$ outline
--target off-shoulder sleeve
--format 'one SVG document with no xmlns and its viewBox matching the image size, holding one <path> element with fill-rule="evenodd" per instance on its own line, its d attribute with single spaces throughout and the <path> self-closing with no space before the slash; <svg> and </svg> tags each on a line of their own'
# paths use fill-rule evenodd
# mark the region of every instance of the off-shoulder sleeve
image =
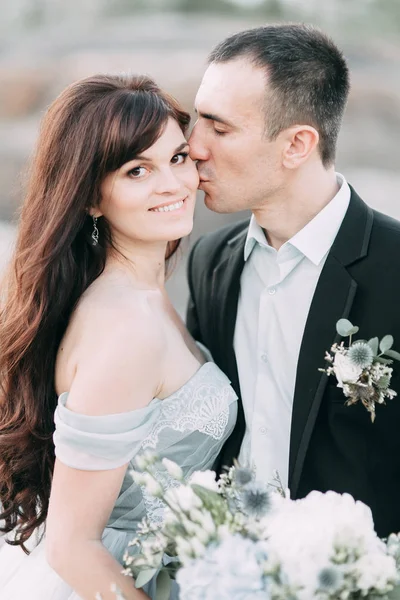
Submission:
<svg viewBox="0 0 400 600">
<path fill-rule="evenodd" d="M 73 412 L 65 406 L 68 394 L 64 393 L 60 396 L 54 418 L 56 427 L 54 434 L 55 454 L 60 461 L 68 466 L 81 470 L 105 470 L 119 467 L 131 461 L 138 452 L 142 442 L 146 437 L 157 419 L 160 408 L 160 400 L 155 399 L 146 407 L 131 412 L 98 416 L 88 416 Z"/>
</svg>

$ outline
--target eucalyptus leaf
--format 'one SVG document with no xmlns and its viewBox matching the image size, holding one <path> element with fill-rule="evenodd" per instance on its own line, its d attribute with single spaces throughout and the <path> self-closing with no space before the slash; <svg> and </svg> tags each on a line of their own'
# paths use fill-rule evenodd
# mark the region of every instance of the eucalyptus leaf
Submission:
<svg viewBox="0 0 400 600">
<path fill-rule="evenodd" d="M 158 569 L 143 569 L 139 574 L 136 579 L 135 583 L 135 587 L 137 588 L 141 588 L 142 587 L 149 582 L 156 573 Z"/>
<path fill-rule="evenodd" d="M 354 329 L 353 325 L 349 320 L 345 319 L 340 319 L 336 324 L 336 329 L 338 334 L 342 337 L 347 337 L 352 334 L 352 329 Z"/>
<path fill-rule="evenodd" d="M 369 347 L 370 346 L 373 351 L 375 357 L 378 353 L 379 345 L 379 341 L 378 337 L 373 337 L 375 338 L 371 338 L 368 342 Z"/>
<path fill-rule="evenodd" d="M 206 504 L 209 502 L 216 504 L 220 503 L 224 504 L 223 498 L 219 493 L 204 487 L 198 484 L 191 484 L 191 486 L 196 495 Z"/>
<path fill-rule="evenodd" d="M 156 584 L 156 589 L 155 600 L 169 600 L 170 596 L 171 588 L 171 580 L 169 575 L 167 571 L 161 570 L 157 577 Z"/>
<path fill-rule="evenodd" d="M 387 335 L 382 338 L 379 347 L 382 353 L 385 353 L 392 348 L 394 340 L 392 335 Z"/>
<path fill-rule="evenodd" d="M 400 353 L 396 351 L 390 349 L 385 352 L 386 355 L 396 360 L 400 361 Z"/>
</svg>

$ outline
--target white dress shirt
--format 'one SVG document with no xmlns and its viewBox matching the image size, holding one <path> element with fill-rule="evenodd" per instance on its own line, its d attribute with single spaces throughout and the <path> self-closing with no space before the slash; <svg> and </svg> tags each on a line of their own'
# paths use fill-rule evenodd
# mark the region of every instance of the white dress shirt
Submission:
<svg viewBox="0 0 400 600">
<path fill-rule="evenodd" d="M 239 463 L 255 466 L 258 479 L 268 482 L 272 480 L 274 470 L 278 471 L 283 484 L 287 488 L 291 422 L 297 365 L 301 343 L 308 314 L 317 283 L 327 256 L 341 225 L 350 201 L 350 188 L 342 175 L 336 174 L 340 189 L 336 196 L 301 230 L 277 250 L 269 245 L 262 229 L 252 215 L 245 245 L 245 265 L 241 276 L 240 291 L 234 341 L 246 427 L 239 457 Z"/>
</svg>

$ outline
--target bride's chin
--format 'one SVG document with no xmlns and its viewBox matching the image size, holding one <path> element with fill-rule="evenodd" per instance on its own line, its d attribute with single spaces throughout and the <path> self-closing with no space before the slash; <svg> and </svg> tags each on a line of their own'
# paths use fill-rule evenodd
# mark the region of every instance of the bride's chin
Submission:
<svg viewBox="0 0 400 600">
<path fill-rule="evenodd" d="M 168 240 L 177 240 L 184 237 L 189 236 L 193 229 L 193 219 L 187 222 L 178 225 L 178 224 L 169 231 L 166 237 L 168 237 Z"/>
</svg>

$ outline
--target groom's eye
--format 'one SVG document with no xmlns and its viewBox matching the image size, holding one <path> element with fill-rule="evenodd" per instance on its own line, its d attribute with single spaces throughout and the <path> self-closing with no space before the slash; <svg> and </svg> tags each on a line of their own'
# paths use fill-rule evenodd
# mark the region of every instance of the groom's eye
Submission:
<svg viewBox="0 0 400 600">
<path fill-rule="evenodd" d="M 228 132 L 221 130 L 219 130 L 214 127 L 214 130 L 215 134 L 220 136 L 225 134 Z"/>
</svg>

